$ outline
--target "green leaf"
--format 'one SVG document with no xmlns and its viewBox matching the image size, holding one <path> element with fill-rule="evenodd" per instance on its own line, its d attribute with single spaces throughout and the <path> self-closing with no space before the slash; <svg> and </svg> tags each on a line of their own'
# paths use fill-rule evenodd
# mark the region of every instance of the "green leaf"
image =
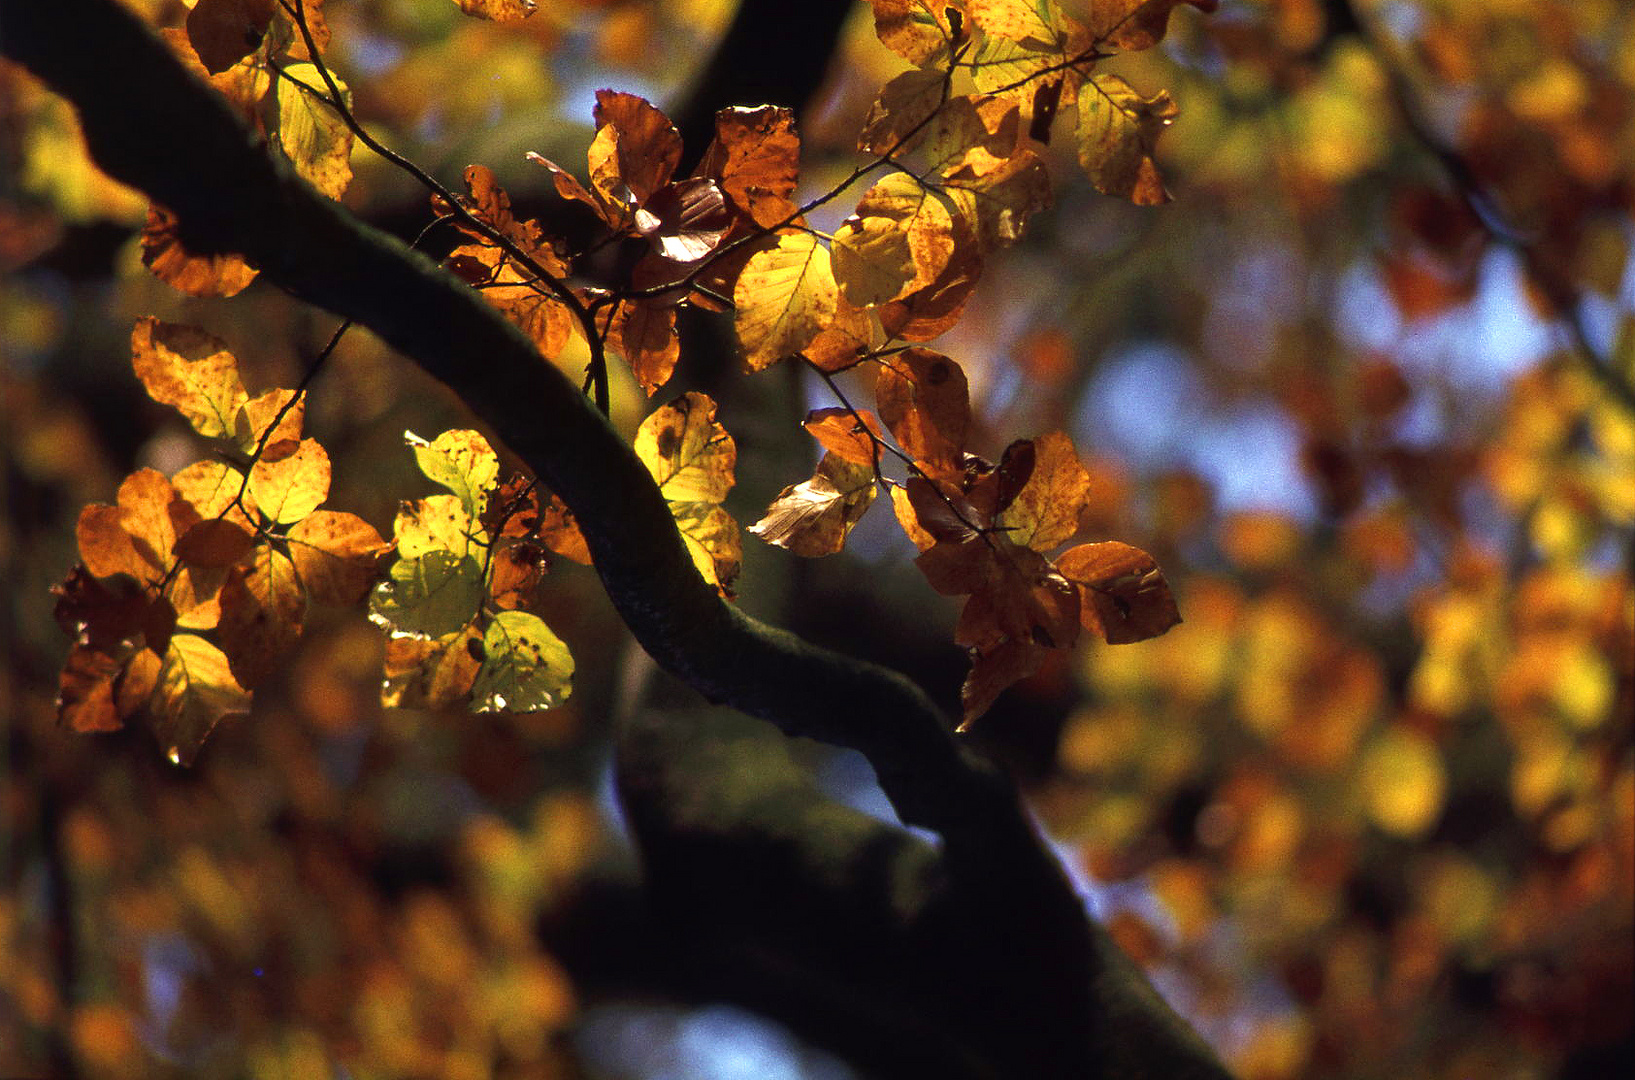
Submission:
<svg viewBox="0 0 1635 1080">
<path fill-rule="evenodd" d="M 479 712 L 525 712 L 552 708 L 562 704 L 571 692 L 574 661 L 567 647 L 538 616 L 523 611 L 504 611 L 495 616 L 483 638 L 484 661 L 472 690 L 473 707 Z"/>
<path fill-rule="evenodd" d="M 467 623 L 477 614 L 484 595 L 484 585 L 480 563 L 472 556 L 458 556 L 446 550 L 432 550 L 417 558 L 399 560 L 392 568 L 387 580 L 377 585 L 370 597 L 370 620 L 392 634 L 425 637 L 436 637 L 452 633 Z"/>
<path fill-rule="evenodd" d="M 413 450 L 418 466 L 427 478 L 446 488 L 459 498 L 462 506 L 471 519 L 477 519 L 486 507 L 488 492 L 496 482 L 499 468 L 497 456 L 482 435 L 476 431 L 459 429 L 444 432 L 430 443 L 411 432 L 405 432 L 405 440 Z"/>
</svg>

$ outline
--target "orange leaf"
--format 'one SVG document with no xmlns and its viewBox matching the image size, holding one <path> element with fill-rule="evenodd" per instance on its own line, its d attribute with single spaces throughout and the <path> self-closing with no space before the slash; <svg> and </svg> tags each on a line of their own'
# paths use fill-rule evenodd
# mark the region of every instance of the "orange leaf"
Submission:
<svg viewBox="0 0 1635 1080">
<path fill-rule="evenodd" d="M 769 507 L 763 518 L 748 529 L 765 541 L 806 557 L 817 557 L 841 551 L 848 534 L 875 499 L 877 475 L 872 464 L 853 462 L 834 452 L 824 454 L 811 479 L 785 488 Z"/>
<path fill-rule="evenodd" d="M 1012 542 L 1044 553 L 1068 541 L 1079 529 L 1090 487 L 1090 478 L 1068 436 L 1059 431 L 1034 439 L 1034 460 L 1030 477 L 1007 508 L 1000 508 L 995 522 Z"/>
<path fill-rule="evenodd" d="M 1037 673 L 1047 652 L 1045 648 L 1023 640 L 1007 640 L 986 649 L 973 649 L 970 653 L 971 667 L 961 689 L 962 719 L 956 730 L 966 732 L 974 722 L 988 710 L 1001 693 L 1015 683 Z"/>
<path fill-rule="evenodd" d="M 251 695 L 234 679 L 224 654 L 212 644 L 193 634 L 175 634 L 171 639 L 158 674 L 152 701 L 154 727 L 170 761 L 175 764 L 190 764 L 205 739 L 216 724 L 227 717 L 248 715 Z"/>
<path fill-rule="evenodd" d="M 176 545 L 176 555 L 187 564 L 209 568 L 223 568 L 233 565 L 248 553 L 254 542 L 254 536 L 240 525 L 228 519 L 217 518 L 199 521 L 178 538 Z"/>
<path fill-rule="evenodd" d="M 234 422 L 233 437 L 245 454 L 254 454 L 259 446 L 261 459 L 278 460 L 297 450 L 304 422 L 305 402 L 304 396 L 285 408 L 295 394 L 293 390 L 273 389 L 245 402 Z M 276 428 L 269 433 L 268 429 L 280 415 L 280 410 L 284 410 Z M 265 436 L 265 446 L 260 443 Z"/>
<path fill-rule="evenodd" d="M 942 105 L 945 81 L 942 72 L 936 70 L 912 69 L 896 76 L 882 88 L 863 125 L 857 145 L 861 152 L 881 156 L 891 153 L 905 153 L 923 140 L 924 124 Z"/>
<path fill-rule="evenodd" d="M 455 0 L 462 12 L 475 17 L 499 23 L 509 23 L 520 22 L 533 14 L 537 7 L 535 0 Z"/>
<path fill-rule="evenodd" d="M 175 216 L 161 207 L 150 205 L 146 224 L 141 235 L 142 261 L 160 280 L 189 295 L 203 297 L 231 297 L 242 291 L 258 274 L 237 255 L 227 254 L 200 256 L 189 253 L 177 238 Z"/>
<path fill-rule="evenodd" d="M 1159 205 L 1171 199 L 1158 173 L 1153 155 L 1159 134 L 1176 119 L 1180 112 L 1167 92 L 1161 91 L 1151 99 L 1141 97 L 1127 82 L 1115 75 L 1096 75 L 1079 101 L 1079 161 L 1097 189 L 1105 194 L 1126 197 L 1137 205 Z"/>
<path fill-rule="evenodd" d="M 308 601 L 292 560 L 269 544 L 259 544 L 249 565 L 234 567 L 221 591 L 221 615 L 218 628 L 221 644 L 237 682 L 250 689 L 277 670 L 298 641 Z"/>
<path fill-rule="evenodd" d="M 77 643 L 70 651 L 60 675 L 57 708 L 59 722 L 76 732 L 102 732 L 118 730 L 124 726 L 115 706 L 115 682 L 124 666 L 120 658 L 111 652 Z"/>
<path fill-rule="evenodd" d="M 539 538 L 555 553 L 583 565 L 591 565 L 592 561 L 588 547 L 571 512 L 554 494 L 547 504 L 541 508 L 540 521 L 536 531 Z"/>
<path fill-rule="evenodd" d="M 674 308 L 635 301 L 622 301 L 618 304 L 607 338 L 607 345 L 626 360 L 644 391 L 650 396 L 669 380 L 679 359 L 680 347 L 676 332 L 676 314 Z"/>
<path fill-rule="evenodd" d="M 288 534 L 290 556 L 302 584 L 313 601 L 327 605 L 346 606 L 359 602 L 377 579 L 381 558 L 391 547 L 367 521 L 349 513 L 324 510 L 317 510 L 291 527 Z"/>
<path fill-rule="evenodd" d="M 450 634 L 434 639 L 405 636 L 388 636 L 383 667 L 382 704 L 388 707 L 439 709 L 464 703 L 483 664 L 482 634 L 473 622 Z"/>
<path fill-rule="evenodd" d="M 185 23 L 187 35 L 200 60 L 211 74 L 221 73 L 258 48 L 271 20 L 275 0 L 200 0 L 187 15 Z"/>
<path fill-rule="evenodd" d="M 966 0 L 870 0 L 873 8 L 876 33 L 880 41 L 899 55 L 921 68 L 943 64 L 969 34 L 969 21 L 965 14 Z"/>
<path fill-rule="evenodd" d="M 883 441 L 885 436 L 873 414 L 865 410 L 856 413 L 844 408 L 827 408 L 810 411 L 802 425 L 828 451 L 834 453 L 849 462 L 873 468 L 879 455 L 876 440 Z"/>
<path fill-rule="evenodd" d="M 682 153 L 681 138 L 664 114 L 638 95 L 599 89 L 593 114 L 598 131 L 589 152 L 592 186 L 608 207 L 617 210 L 644 204 L 671 179 Z"/>
<path fill-rule="evenodd" d="M 1086 26 L 1096 46 L 1125 51 L 1135 51 L 1151 48 L 1165 37 L 1170 12 L 1179 4 L 1186 3 L 1204 12 L 1212 12 L 1218 7 L 1218 0 L 1090 0 Z"/>
<path fill-rule="evenodd" d="M 971 421 L 969 395 L 965 374 L 958 364 L 948 357 L 923 348 L 912 348 L 881 360 L 875 390 L 879 416 L 908 456 L 925 464 L 934 476 L 958 470 Z"/>
<path fill-rule="evenodd" d="M 969 179 L 984 177 L 1002 167 L 1018 151 L 1019 125 L 1019 108 L 1015 100 L 981 95 L 969 95 L 950 99 L 938 114 L 930 129 L 926 153 L 934 169 L 946 176 L 957 175 Z"/>
<path fill-rule="evenodd" d="M 1067 551 L 1055 561 L 1060 573 L 1081 588 L 1081 618 L 1085 628 L 1100 634 L 1109 645 L 1135 642 L 1158 636 L 1182 621 L 1165 577 L 1149 554 L 1128 544 L 1110 541 L 1080 545 Z"/>
<path fill-rule="evenodd" d="M 767 105 L 755 108 L 735 107 L 721 110 L 716 117 L 716 134 L 698 169 L 701 175 L 715 177 L 732 205 L 758 225 L 768 229 L 786 223 L 798 210 L 791 200 L 797 184 L 799 164 L 799 141 L 791 109 Z"/>
<path fill-rule="evenodd" d="M 235 418 L 249 398 L 239 377 L 237 361 L 221 340 L 194 327 L 167 323 L 146 316 L 136 322 L 131 339 L 133 369 L 153 400 L 176 408 L 200 434 L 210 438 L 227 438 L 233 433 Z"/>
</svg>

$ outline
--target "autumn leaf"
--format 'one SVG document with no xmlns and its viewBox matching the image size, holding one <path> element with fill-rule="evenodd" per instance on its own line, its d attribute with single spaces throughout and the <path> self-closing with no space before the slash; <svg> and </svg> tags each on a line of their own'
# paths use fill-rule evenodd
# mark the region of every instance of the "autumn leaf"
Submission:
<svg viewBox="0 0 1635 1080">
<path fill-rule="evenodd" d="M 942 106 L 947 85 L 944 74 L 938 70 L 912 69 L 896 76 L 884 85 L 872 106 L 859 135 L 857 146 L 861 152 L 879 156 L 910 151 L 923 139 L 926 121 Z"/>
<path fill-rule="evenodd" d="M 830 252 L 809 233 L 798 232 L 781 236 L 776 247 L 752 255 L 739 277 L 733 292 L 736 332 L 750 369 L 759 371 L 807 346 L 834 316 L 837 287 L 832 271 Z"/>
<path fill-rule="evenodd" d="M 288 456 L 298 448 L 304 424 L 305 397 L 297 398 L 295 390 L 273 389 L 246 401 L 234 418 L 232 437 L 240 449 L 247 454 L 274 460 Z"/>
<path fill-rule="evenodd" d="M 422 473 L 429 479 L 450 491 L 457 497 L 468 518 L 477 520 L 486 509 L 489 492 L 497 482 L 499 465 L 497 456 L 481 433 L 471 430 L 455 429 L 444 432 L 429 442 L 411 432 L 405 432 L 404 436 Z"/>
<path fill-rule="evenodd" d="M 282 524 L 293 523 L 307 516 L 327 498 L 331 480 L 331 465 L 327 452 L 315 439 L 304 439 L 290 456 L 273 461 L 264 457 L 253 465 L 249 474 L 248 495 L 259 511 L 270 520 Z"/>
<path fill-rule="evenodd" d="M 676 332 L 676 313 L 674 308 L 635 300 L 618 302 L 609 328 L 606 345 L 629 364 L 643 390 L 650 396 L 670 380 L 680 356 L 680 344 Z"/>
<path fill-rule="evenodd" d="M 834 234 L 832 253 L 832 270 L 837 286 L 847 302 L 859 308 L 872 306 L 895 299 L 907 290 L 916 277 L 916 267 L 907 232 L 896 221 L 881 217 L 858 218 L 854 214 Z"/>
<path fill-rule="evenodd" d="M 115 507 L 96 503 L 82 509 L 76 531 L 82 560 L 91 574 L 101 578 L 125 573 L 144 585 L 154 586 L 165 577 L 171 565 L 176 537 L 199 521 L 199 515 L 187 501 L 180 499 L 169 481 L 154 469 L 140 469 L 126 478 L 120 486 Z"/>
<path fill-rule="evenodd" d="M 1182 3 L 1186 3 L 1204 12 L 1213 12 L 1218 6 L 1218 0 L 1089 0 L 1089 11 L 1086 17 L 1086 26 L 1097 48 L 1124 51 L 1135 51 L 1151 48 L 1165 36 L 1171 11 Z"/>
<path fill-rule="evenodd" d="M 370 620 L 390 634 L 435 638 L 451 633 L 472 620 L 478 613 L 486 591 L 480 561 L 472 555 L 458 555 L 445 549 L 436 549 L 414 558 L 401 558 L 392 566 L 387 579 L 376 586 L 370 596 Z"/>
<path fill-rule="evenodd" d="M 488 535 L 466 512 L 458 497 L 441 493 L 402 503 L 394 521 L 394 538 L 400 558 L 413 559 L 432 551 L 447 551 L 459 557 L 477 552 L 488 545 Z"/>
<path fill-rule="evenodd" d="M 1063 14 L 1053 0 L 971 0 L 971 17 L 984 34 L 967 62 L 977 89 L 988 94 L 1008 94 L 1031 97 L 1030 79 L 1048 69 L 1061 71 L 1063 100 L 1072 101 L 1081 72 L 1074 62 L 1089 63 L 1092 59 L 1090 33 L 1077 21 Z"/>
<path fill-rule="evenodd" d="M 848 302 L 844 294 L 837 292 L 834 320 L 801 350 L 801 356 L 822 371 L 834 373 L 854 366 L 886 344 L 886 334 L 877 310 L 872 308 L 859 308 Z"/>
<path fill-rule="evenodd" d="M 732 438 L 715 419 L 716 404 L 706 395 L 691 391 L 645 418 L 636 435 L 633 447 L 668 502 L 700 574 L 728 596 L 741 562 L 741 544 L 736 523 L 720 505 L 735 482 L 736 448 Z"/>
<path fill-rule="evenodd" d="M 217 628 L 218 640 L 239 685 L 252 689 L 280 668 L 299 640 L 308 600 L 291 559 L 269 543 L 256 545 L 251 560 L 231 569 L 221 590 L 221 615 Z"/>
<path fill-rule="evenodd" d="M 520 611 L 502 611 L 494 616 L 483 635 L 482 648 L 484 659 L 471 691 L 471 698 L 477 712 L 526 712 L 558 707 L 571 693 L 574 662 L 565 644 L 535 615 Z"/>
<path fill-rule="evenodd" d="M 177 494 L 189 503 L 203 519 L 225 518 L 248 531 L 254 531 L 254 524 L 242 508 L 232 506 L 243 487 L 244 474 L 224 462 L 209 460 L 192 464 L 179 471 L 170 480 Z"/>
<path fill-rule="evenodd" d="M 949 357 L 917 346 L 881 360 L 876 379 L 875 392 L 878 414 L 901 448 L 934 475 L 949 474 L 959 469 L 971 419 L 968 385 L 963 370 Z"/>
<path fill-rule="evenodd" d="M 309 62 L 287 64 L 275 90 L 274 139 L 298 174 L 329 198 L 339 199 L 350 183 L 352 175 L 350 164 L 353 133 L 336 110 L 297 85 L 297 81 L 313 88 L 326 86 L 316 66 Z M 344 83 L 331 74 L 342 95 L 344 104 L 350 107 L 350 95 Z"/>
<path fill-rule="evenodd" d="M 610 225 L 626 224 L 634 210 L 645 203 L 669 181 L 681 158 L 681 138 L 664 114 L 638 95 L 600 89 L 597 93 L 594 115 L 597 131 L 588 152 L 592 188 L 606 209 L 604 215 Z"/>
<path fill-rule="evenodd" d="M 258 273 L 235 254 L 201 256 L 189 252 L 178 239 L 176 217 L 168 211 L 151 204 L 140 240 L 143 263 L 161 280 L 182 292 L 197 297 L 229 297 L 237 295 L 253 281 Z"/>
<path fill-rule="evenodd" d="M 258 55 L 259 49 L 255 47 L 218 70 L 211 70 L 197 49 L 186 28 L 167 27 L 159 29 L 159 35 L 188 70 L 214 86 L 250 126 L 259 130 L 262 126 L 260 105 L 271 85 L 272 75 Z M 215 57 L 218 62 L 237 46 L 224 41 Z M 248 7 L 258 6 L 263 0 L 248 0 Z M 229 7 L 241 0 L 228 0 Z"/>
<path fill-rule="evenodd" d="M 482 635 L 473 622 L 440 637 L 388 636 L 385 648 L 381 702 L 385 707 L 441 709 L 465 704 L 483 662 Z"/>
<path fill-rule="evenodd" d="M 966 17 L 966 0 L 870 0 L 873 10 L 876 33 L 880 41 L 890 49 L 919 67 L 942 65 L 969 34 L 969 24 Z"/>
<path fill-rule="evenodd" d="M 1017 152 L 1020 129 L 1018 105 L 1014 100 L 982 95 L 969 95 L 950 99 L 938 114 L 930 127 L 926 147 L 926 157 L 932 167 L 945 176 L 957 175 L 970 179 L 980 178 L 998 170 Z"/>
<path fill-rule="evenodd" d="M 866 465 L 873 469 L 879 455 L 878 444 L 884 441 L 884 433 L 874 415 L 866 410 L 857 412 L 844 408 L 828 408 L 810 411 L 802 425 L 826 450 L 853 464 Z"/>
<path fill-rule="evenodd" d="M 151 703 L 153 726 L 167 757 L 173 764 L 190 765 L 206 737 L 223 718 L 248 716 L 251 694 L 235 680 L 224 652 L 196 634 L 173 634 L 158 673 Z"/>
<path fill-rule="evenodd" d="M 980 277 L 983 265 L 978 246 L 963 218 L 957 218 L 951 257 L 935 279 L 878 308 L 881 325 L 889 335 L 913 342 L 929 341 L 948 331 L 957 323 Z"/>
<path fill-rule="evenodd" d="M 1078 532 L 1090 486 L 1090 477 L 1068 435 L 1055 431 L 1032 441 L 1030 475 L 1015 496 L 995 516 L 995 526 L 1004 530 L 1009 541 L 1045 554 L 1071 539 Z"/>
<path fill-rule="evenodd" d="M 222 569 L 232 566 L 249 553 L 255 541 L 255 535 L 241 524 L 226 518 L 210 518 L 197 522 L 178 538 L 174 553 L 184 563 L 194 567 Z"/>
<path fill-rule="evenodd" d="M 716 248 L 732 228 L 733 219 L 722 191 L 713 179 L 698 177 L 670 183 L 661 188 L 633 214 L 633 223 L 638 233 L 646 238 L 659 255 L 674 262 L 686 264 L 701 260 Z"/>
<path fill-rule="evenodd" d="M 1032 150 L 1023 148 L 992 171 L 978 177 L 966 176 L 963 170 L 948 179 L 941 190 L 958 209 L 960 221 L 973 229 L 978 250 L 986 252 L 1015 243 L 1021 237 L 1027 221 L 1033 213 L 1050 205 L 1050 181 L 1043 160 Z"/>
<path fill-rule="evenodd" d="M 153 317 L 144 317 L 136 322 L 131 339 L 133 368 L 154 401 L 175 407 L 201 435 L 210 438 L 230 438 L 238 413 L 249 399 L 238 373 L 237 361 L 220 340 L 194 327 L 161 322 Z"/>
<path fill-rule="evenodd" d="M 557 496 L 553 495 L 541 508 L 539 523 L 534 532 L 549 549 L 563 557 L 587 566 L 593 563 L 585 540 L 572 514 Z"/>
<path fill-rule="evenodd" d="M 716 135 L 697 169 L 701 175 L 715 178 L 732 205 L 756 224 L 766 229 L 782 225 L 798 211 L 792 199 L 798 179 L 799 141 L 791 110 L 768 105 L 753 108 L 734 107 L 721 110 L 716 117 Z"/>
<path fill-rule="evenodd" d="M 391 547 L 371 525 L 355 515 L 340 511 L 317 510 L 291 526 L 288 535 L 289 553 L 301 582 L 312 600 L 327 605 L 348 606 L 362 599 L 376 580 L 381 559 Z"/>
<path fill-rule="evenodd" d="M 858 464 L 832 451 L 824 455 L 810 479 L 785 488 L 769 507 L 762 519 L 749 527 L 749 531 L 769 543 L 785 548 L 798 555 L 816 557 L 841 551 L 848 534 L 872 503 L 876 494 L 876 471 L 872 463 Z"/>
<path fill-rule="evenodd" d="M 533 14 L 537 6 L 535 0 L 453 0 L 465 14 L 499 23 L 519 22 Z"/>
<path fill-rule="evenodd" d="M 1157 137 L 1180 113 L 1165 90 L 1150 98 L 1142 98 L 1128 83 L 1114 75 L 1095 75 L 1079 102 L 1079 161 L 1099 192 L 1128 198 L 1137 205 L 1159 205 L 1170 200 L 1153 158 Z"/>
<path fill-rule="evenodd" d="M 210 74 L 217 74 L 229 68 L 258 48 L 271 20 L 275 4 L 274 0 L 199 0 L 185 19 L 186 33 L 199 59 Z"/>
<path fill-rule="evenodd" d="M 905 173 L 893 173 L 872 186 L 858 203 L 853 217 L 861 220 L 878 219 L 891 222 L 906 235 L 915 270 L 910 285 L 915 289 L 926 287 L 941 276 L 954 259 L 958 240 L 956 218 L 958 212 L 953 200 Z"/>
<path fill-rule="evenodd" d="M 1166 580 L 1150 554 L 1124 543 L 1110 541 L 1076 546 L 1055 559 L 1058 572 L 1079 587 L 1082 597 L 1080 615 L 1085 628 L 1099 634 L 1109 645 L 1141 641 L 1164 633 L 1182 620 Z"/>
</svg>

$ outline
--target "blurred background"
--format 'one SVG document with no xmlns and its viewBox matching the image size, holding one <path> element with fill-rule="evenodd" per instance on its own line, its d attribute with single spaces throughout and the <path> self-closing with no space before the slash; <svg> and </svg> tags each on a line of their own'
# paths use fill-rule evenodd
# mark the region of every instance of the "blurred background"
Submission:
<svg viewBox="0 0 1635 1080">
<path fill-rule="evenodd" d="M 1211 17 L 1183 7 L 1161 47 L 1108 64 L 1143 92 L 1169 88 L 1182 112 L 1159 146 L 1174 203 L 1138 209 L 1092 191 L 1066 138 L 1050 149 L 1055 201 L 1017 246 L 990 260 L 962 324 L 935 344 L 966 367 L 988 456 L 1016 437 L 1068 430 L 1096 481 L 1094 534 L 1151 550 L 1174 586 L 1185 623 L 1158 640 L 1064 655 L 1003 697 L 972 737 L 1013 772 L 1092 910 L 1242 1077 L 1606 1077 L 1629 1069 L 1635 945 L 1635 260 L 1635 11 L 1620 0 L 1225 0 Z M 259 283 L 229 301 L 184 298 L 146 272 L 137 246 L 146 200 L 99 175 L 82 151 L 73 110 L 18 69 L 0 65 L 0 711 L 0 1076 L 819 1078 L 853 1077 L 844 1062 L 741 1007 L 665 993 L 611 918 L 583 921 L 583 908 L 632 895 L 637 869 L 607 777 L 614 715 L 657 689 L 587 569 L 555 568 L 543 615 L 574 650 L 580 675 L 567 706 L 537 715 L 481 716 L 380 709 L 381 638 L 359 611 L 316 611 L 296 662 L 257 693 L 252 717 L 218 728 L 191 769 L 172 767 L 144 728 L 84 737 L 57 728 L 52 700 L 66 645 L 48 590 L 73 565 L 75 517 L 138 465 L 173 471 L 201 454 L 180 416 L 148 400 L 129 368 L 129 327 L 142 314 L 196 324 L 229 341 L 251 392 L 295 383 L 336 322 Z M 453 186 L 467 163 L 488 163 L 524 208 L 549 186 L 527 149 L 582 172 L 594 90 L 608 86 L 645 95 L 688 126 L 713 89 L 755 93 L 754 72 L 711 57 L 736 15 L 730 0 L 560 0 L 510 27 L 468 19 L 448 0 L 328 0 L 329 63 L 351 83 L 358 115 L 378 137 Z M 747 537 L 742 605 L 818 641 L 898 667 L 953 707 L 965 661 L 952 643 L 953 605 L 926 586 L 888 512 L 875 509 L 843 554 L 808 563 Z M 401 437 L 470 425 L 455 400 L 361 330 L 351 331 L 314 384 L 307 424 L 337 462 L 333 506 L 388 530 L 398 501 L 429 493 Z M 780 64 L 798 87 L 805 192 L 820 193 L 858 163 L 852 141 L 878 87 L 905 65 L 875 41 L 867 4 L 818 4 Z M 831 400 L 791 369 L 743 380 L 699 321 L 673 387 L 709 386 L 740 449 L 733 513 L 747 523 L 816 456 L 794 421 Z M 431 219 L 423 190 L 358 147 L 347 205 L 407 239 Z M 890 817 L 860 757 L 798 748 L 832 797 Z M 630 432 L 649 404 L 628 376 L 615 387 L 615 420 Z M 184 3 L 135 3 L 160 25 L 180 25 Z"/>
</svg>

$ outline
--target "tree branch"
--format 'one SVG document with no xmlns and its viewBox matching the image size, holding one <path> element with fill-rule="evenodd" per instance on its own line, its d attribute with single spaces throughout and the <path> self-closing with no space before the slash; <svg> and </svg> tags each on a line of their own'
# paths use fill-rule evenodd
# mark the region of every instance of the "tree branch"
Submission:
<svg viewBox="0 0 1635 1080">
<path fill-rule="evenodd" d="M 1007 927 L 1013 955 L 1051 976 L 1038 993 L 1048 996 L 1058 1021 L 1038 1033 L 1064 1061 L 1092 1067 L 1086 1030 L 1120 1002 L 1104 1000 L 1110 971 L 1103 938 L 1092 939 L 1079 901 L 1035 833 L 1009 782 L 954 741 L 946 720 L 917 687 L 895 672 L 813 647 L 724 603 L 694 570 L 669 510 L 643 465 L 579 391 L 473 290 L 316 192 L 265 149 L 218 95 L 183 69 L 160 40 L 115 0 L 59 0 L 50 4 L 5 0 L 0 6 L 0 49 L 28 67 L 77 106 L 92 154 L 111 175 L 141 189 L 177 215 L 180 240 L 196 253 L 240 252 L 272 284 L 369 329 L 453 390 L 575 513 L 611 601 L 647 653 L 706 697 L 770 721 L 784 731 L 855 748 L 867 757 L 902 818 L 943 835 L 946 872 L 979 916 Z M 1190 1064 L 1188 1075 L 1224 1077 L 1197 1037 L 1154 998 L 1138 1010 L 1141 1022 L 1118 1021 L 1121 1034 Z"/>
</svg>

